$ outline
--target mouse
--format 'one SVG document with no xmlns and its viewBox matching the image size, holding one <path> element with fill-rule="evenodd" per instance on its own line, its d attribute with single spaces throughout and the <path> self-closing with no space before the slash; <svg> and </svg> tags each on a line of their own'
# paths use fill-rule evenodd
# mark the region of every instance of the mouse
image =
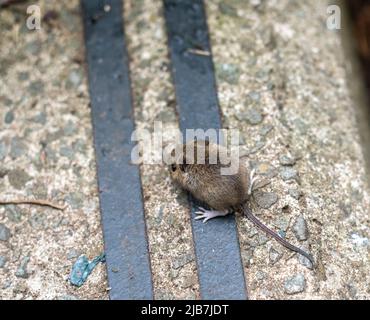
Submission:
<svg viewBox="0 0 370 320">
<path fill-rule="evenodd" d="M 205 222 L 216 217 L 225 216 L 231 213 L 236 212 L 242 213 L 246 217 L 255 225 L 269 236 L 276 240 L 285 247 L 304 256 L 311 262 L 312 268 L 316 265 L 312 255 L 290 243 L 260 221 L 252 212 L 248 206 L 253 190 L 253 185 L 256 180 L 255 174 L 255 170 L 249 170 L 245 162 L 240 159 L 233 158 L 227 152 L 227 148 L 217 143 L 211 142 L 208 140 L 200 140 L 196 139 L 179 146 L 182 152 L 174 157 L 173 161 L 170 166 L 170 174 L 173 181 L 197 199 L 211 208 L 210 210 L 200 207 L 196 214 L 196 219 Z M 227 175 L 221 175 L 221 168 L 227 166 L 219 160 L 227 154 L 229 161 L 238 161 L 238 167 L 235 174 Z M 203 154 L 202 162 L 197 160 L 198 154 Z M 217 159 L 212 161 L 209 159 Z"/>
</svg>

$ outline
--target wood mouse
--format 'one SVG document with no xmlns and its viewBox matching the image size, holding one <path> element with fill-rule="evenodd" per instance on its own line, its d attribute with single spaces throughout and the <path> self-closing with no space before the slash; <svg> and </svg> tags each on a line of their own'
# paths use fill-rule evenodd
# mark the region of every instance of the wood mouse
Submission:
<svg viewBox="0 0 370 320">
<path fill-rule="evenodd" d="M 175 158 L 175 163 L 171 164 L 170 171 L 172 179 L 184 189 L 191 193 L 195 198 L 208 205 L 213 210 L 207 210 L 200 207 L 196 219 L 201 219 L 205 222 L 213 218 L 220 216 L 225 216 L 230 213 L 237 211 L 243 214 L 258 227 L 275 239 L 285 247 L 302 255 L 309 259 L 314 268 L 314 260 L 312 256 L 301 249 L 291 244 L 265 225 L 251 212 L 246 203 L 252 193 L 253 184 L 255 181 L 253 169 L 250 175 L 246 164 L 238 158 L 234 159 L 227 154 L 227 149 L 221 145 L 210 142 L 207 140 L 194 140 L 180 146 L 182 153 Z M 237 173 L 232 175 L 221 175 L 220 169 L 229 165 L 222 164 L 221 157 L 228 155 L 230 160 L 239 163 Z M 197 161 L 197 154 L 204 154 L 203 162 Z M 210 161 L 211 158 L 217 161 Z"/>
</svg>

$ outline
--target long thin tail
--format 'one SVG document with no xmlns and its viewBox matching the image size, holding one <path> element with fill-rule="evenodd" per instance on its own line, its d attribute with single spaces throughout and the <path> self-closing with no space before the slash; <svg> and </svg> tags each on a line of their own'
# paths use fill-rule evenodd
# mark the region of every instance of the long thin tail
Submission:
<svg viewBox="0 0 370 320">
<path fill-rule="evenodd" d="M 312 256 L 301 249 L 293 245 L 280 236 L 275 232 L 263 224 L 251 211 L 247 206 L 248 205 L 243 205 L 243 212 L 247 218 L 251 221 L 257 226 L 280 243 L 287 248 L 302 255 L 308 259 L 309 259 L 311 263 L 313 268 L 315 267 L 315 263 L 313 258 Z"/>
</svg>

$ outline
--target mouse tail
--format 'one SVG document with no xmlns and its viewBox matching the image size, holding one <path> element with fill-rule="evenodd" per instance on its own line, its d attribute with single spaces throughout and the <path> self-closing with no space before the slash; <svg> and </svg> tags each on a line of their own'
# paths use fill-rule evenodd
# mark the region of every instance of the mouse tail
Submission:
<svg viewBox="0 0 370 320">
<path fill-rule="evenodd" d="M 314 260 L 312 256 L 301 249 L 293 245 L 280 236 L 275 232 L 262 223 L 251 211 L 247 205 L 243 205 L 242 209 L 245 216 L 258 227 L 262 230 L 267 234 L 276 240 L 285 247 L 304 256 L 305 257 L 311 262 L 313 269 L 315 266 Z"/>
</svg>

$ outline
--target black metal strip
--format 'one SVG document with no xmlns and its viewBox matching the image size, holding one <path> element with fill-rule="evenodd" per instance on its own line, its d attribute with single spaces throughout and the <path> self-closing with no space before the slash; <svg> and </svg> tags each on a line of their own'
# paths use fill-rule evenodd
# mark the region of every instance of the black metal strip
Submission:
<svg viewBox="0 0 370 320">
<path fill-rule="evenodd" d="M 138 167 L 130 164 L 130 157 L 133 144 L 131 137 L 134 126 L 128 60 L 123 29 L 122 8 L 121 0 L 82 0 L 82 5 L 85 34 L 85 42 L 88 67 L 89 83 L 98 177 L 100 202 L 104 237 L 108 277 L 111 299 L 153 299 L 151 273 L 142 197 L 141 184 Z"/>
<path fill-rule="evenodd" d="M 221 122 L 216 89 L 213 64 L 211 57 L 206 55 L 210 50 L 208 32 L 203 2 L 199 0 L 164 0 L 164 9 L 172 66 L 173 79 L 174 79 L 180 126 L 183 133 L 188 129 L 205 129 L 213 128 L 217 129 L 221 127 Z M 247 295 L 235 220 L 234 216 L 212 220 L 206 224 L 194 220 L 195 212 L 195 206 L 192 200 L 192 224 L 202 299 L 246 299 Z"/>
</svg>

